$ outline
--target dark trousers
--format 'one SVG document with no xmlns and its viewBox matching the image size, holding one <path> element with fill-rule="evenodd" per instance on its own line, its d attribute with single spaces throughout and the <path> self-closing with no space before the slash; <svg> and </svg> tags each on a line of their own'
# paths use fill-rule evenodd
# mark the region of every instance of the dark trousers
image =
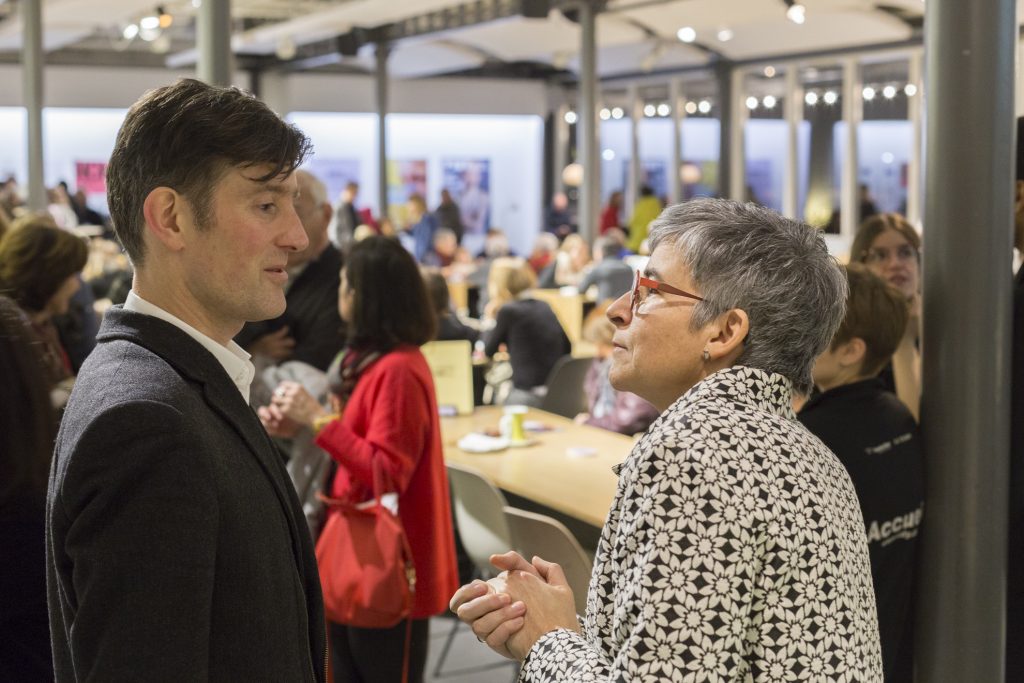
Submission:
<svg viewBox="0 0 1024 683">
<path fill-rule="evenodd" d="M 383 629 L 368 629 L 329 623 L 329 637 L 334 683 L 402 683 L 402 670 L 406 631 L 406 620 L 394 627 Z M 408 683 L 422 683 L 429 641 L 429 619 L 412 620 Z"/>
</svg>

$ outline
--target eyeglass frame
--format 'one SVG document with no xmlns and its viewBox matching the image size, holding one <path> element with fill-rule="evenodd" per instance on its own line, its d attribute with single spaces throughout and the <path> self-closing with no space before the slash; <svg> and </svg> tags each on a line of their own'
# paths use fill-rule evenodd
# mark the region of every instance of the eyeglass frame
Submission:
<svg viewBox="0 0 1024 683">
<path fill-rule="evenodd" d="M 638 268 L 634 272 L 634 280 L 633 285 L 630 291 L 630 303 L 631 311 L 635 312 L 640 301 L 639 294 L 639 288 L 642 286 L 657 291 L 685 297 L 701 302 L 705 301 L 704 298 L 677 288 L 665 283 L 643 276 Z"/>
</svg>

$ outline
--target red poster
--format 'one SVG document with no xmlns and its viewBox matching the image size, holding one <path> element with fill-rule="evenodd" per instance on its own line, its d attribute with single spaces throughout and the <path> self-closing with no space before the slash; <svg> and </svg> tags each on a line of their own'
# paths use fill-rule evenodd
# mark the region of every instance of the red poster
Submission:
<svg viewBox="0 0 1024 683">
<path fill-rule="evenodd" d="M 75 189 L 84 191 L 87 194 L 106 194 L 105 176 L 106 162 L 75 162 L 76 170 L 76 180 Z"/>
</svg>

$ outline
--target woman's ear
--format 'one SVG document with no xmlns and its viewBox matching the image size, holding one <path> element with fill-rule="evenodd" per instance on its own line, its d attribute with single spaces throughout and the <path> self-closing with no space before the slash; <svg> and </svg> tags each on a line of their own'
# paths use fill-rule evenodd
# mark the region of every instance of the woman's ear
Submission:
<svg viewBox="0 0 1024 683">
<path fill-rule="evenodd" d="M 161 186 L 153 189 L 146 197 L 143 204 L 143 215 L 145 222 L 146 232 L 158 241 L 169 251 L 179 251 L 185 247 L 184 229 L 193 225 L 192 209 L 182 195 L 170 188 Z"/>
<path fill-rule="evenodd" d="M 715 322 L 711 323 L 712 328 L 711 332 L 712 336 L 706 344 L 705 349 L 708 353 L 708 360 L 714 362 L 724 362 L 724 366 L 731 365 L 742 354 L 744 341 L 749 333 L 749 317 L 743 309 L 734 308 L 722 314 Z"/>
</svg>

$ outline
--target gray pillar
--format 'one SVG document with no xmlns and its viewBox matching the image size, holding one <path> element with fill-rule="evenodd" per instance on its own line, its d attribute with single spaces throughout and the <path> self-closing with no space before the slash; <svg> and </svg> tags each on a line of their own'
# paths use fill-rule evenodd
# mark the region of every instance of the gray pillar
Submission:
<svg viewBox="0 0 1024 683">
<path fill-rule="evenodd" d="M 729 197 L 731 177 L 730 161 L 734 144 L 733 137 L 734 130 L 732 125 L 733 109 L 734 104 L 732 96 L 732 77 L 733 67 L 732 63 L 724 60 L 716 63 L 714 68 L 717 84 L 720 131 L 719 159 L 718 170 L 719 175 L 717 192 L 720 197 Z"/>
<path fill-rule="evenodd" d="M 197 23 L 197 41 L 199 53 L 197 67 L 197 78 L 212 85 L 225 86 L 231 85 L 233 69 L 231 43 L 231 15 L 230 0 L 204 0 L 198 10 Z"/>
<path fill-rule="evenodd" d="M 682 159 L 682 151 L 681 128 L 685 113 L 681 85 L 678 79 L 671 79 L 669 86 L 669 104 L 671 108 L 672 134 L 672 148 L 670 152 L 670 166 L 668 176 L 668 201 L 671 205 L 682 201 L 681 180 L 680 176 Z"/>
<path fill-rule="evenodd" d="M 929 0 L 925 24 L 928 109 L 925 208 L 923 374 L 922 426 L 928 470 L 917 622 L 919 680 L 933 683 L 1004 680 L 1010 372 L 1011 269 L 1014 126 L 1014 89 L 991 85 L 1013 83 L 1016 37 L 1014 0 Z"/>
<path fill-rule="evenodd" d="M 908 114 L 912 127 L 911 155 L 909 161 L 907 171 L 907 218 L 913 224 L 917 225 L 921 223 L 923 197 L 921 192 L 923 176 L 922 170 L 923 148 L 923 105 L 924 95 L 922 86 L 923 52 L 916 51 L 910 55 L 908 84 L 912 84 L 919 90 L 914 96 L 908 97 Z"/>
<path fill-rule="evenodd" d="M 644 116 L 643 109 L 643 103 L 639 96 L 639 89 L 636 84 L 632 84 L 627 89 L 628 93 L 630 117 L 630 163 L 628 169 L 627 186 L 625 196 L 625 205 L 628 210 L 627 215 L 632 215 L 635 204 L 639 197 L 639 189 L 641 176 L 640 141 L 640 123 Z"/>
<path fill-rule="evenodd" d="M 729 196 L 734 200 L 746 202 L 747 198 L 747 191 L 745 157 L 745 129 L 749 116 L 749 110 L 746 105 L 745 101 L 747 97 L 745 90 L 746 73 L 739 69 L 734 69 L 731 74 L 730 85 L 732 107 L 731 116 L 731 129 L 732 143 L 730 149 L 730 155 L 726 162 L 730 168 L 729 177 Z"/>
<path fill-rule="evenodd" d="M 840 233 L 848 239 L 852 240 L 860 220 L 859 184 L 858 137 L 859 126 L 863 116 L 863 100 L 860 64 L 856 57 L 851 57 L 844 62 L 843 73 L 843 117 L 846 123 L 845 152 L 842 175 L 840 182 L 841 191 L 840 198 Z"/>
<path fill-rule="evenodd" d="M 800 125 L 803 119 L 804 97 L 803 89 L 799 81 L 798 64 L 790 64 L 787 68 L 785 80 L 786 84 L 786 94 L 782 101 L 787 128 L 787 151 L 783 184 L 783 214 L 797 220 L 803 220 L 803 210 L 799 205 L 799 135 Z"/>
<path fill-rule="evenodd" d="M 554 132 L 553 138 L 552 173 L 552 193 L 563 192 L 565 186 L 562 179 L 563 172 L 568 162 L 570 139 L 570 125 L 565 121 L 565 117 L 569 110 L 568 106 L 564 104 L 555 109 L 553 122 Z M 545 197 L 543 203 L 545 207 L 549 205 L 552 197 Z"/>
<path fill-rule="evenodd" d="M 579 116 L 577 126 L 577 146 L 580 162 L 585 170 L 579 200 L 579 233 L 590 244 L 595 236 L 600 210 L 600 157 L 598 147 L 596 94 L 596 10 L 589 0 L 579 4 L 579 21 L 581 29 L 580 68 L 579 78 L 580 88 Z"/>
<path fill-rule="evenodd" d="M 387 130 L 388 78 L 387 63 L 389 48 L 387 43 L 382 42 L 376 45 L 376 100 L 378 123 L 378 147 L 377 151 L 378 171 L 378 209 L 381 217 L 388 217 L 387 186 Z M 402 226 L 394 226 L 397 230 Z"/>
<path fill-rule="evenodd" d="M 42 2 L 30 0 L 20 3 L 23 31 L 22 63 L 24 98 L 27 117 L 27 157 L 28 167 L 27 190 L 27 205 L 31 211 L 45 211 L 47 204 L 43 173 L 43 141 L 42 136 L 43 84 L 43 71 L 44 61 L 42 19 Z"/>
</svg>

